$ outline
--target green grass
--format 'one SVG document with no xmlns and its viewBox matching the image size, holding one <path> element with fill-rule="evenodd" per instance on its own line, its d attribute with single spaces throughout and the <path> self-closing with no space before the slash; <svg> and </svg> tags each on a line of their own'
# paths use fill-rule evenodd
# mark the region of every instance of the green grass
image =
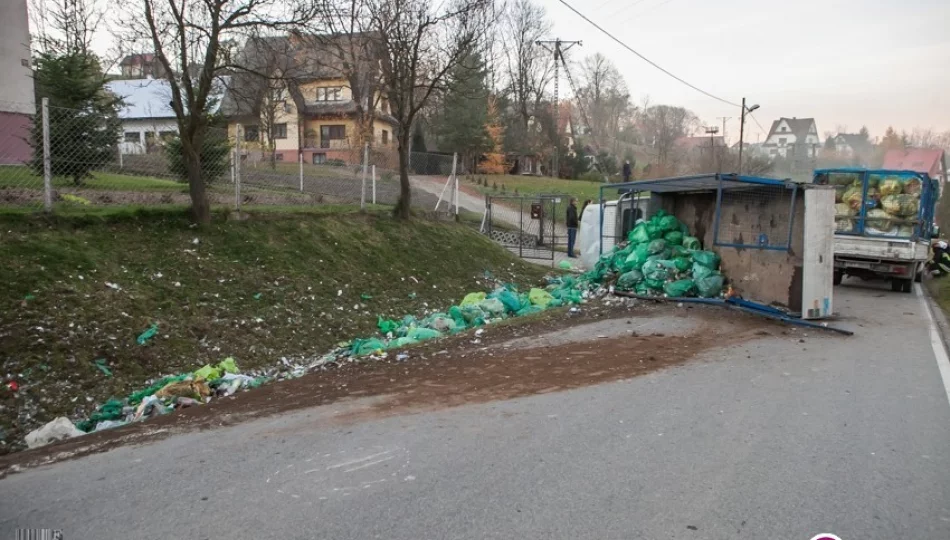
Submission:
<svg viewBox="0 0 950 540">
<path fill-rule="evenodd" d="M 466 181 L 466 185 L 475 189 L 484 194 L 501 195 L 503 184 L 505 188 L 505 194 L 513 195 L 516 189 L 522 195 L 552 194 L 556 193 L 575 197 L 581 202 L 587 199 L 598 200 L 601 183 L 579 180 L 570 180 L 545 177 L 507 175 L 475 175 L 487 179 L 489 186 L 482 186 Z M 498 190 L 493 189 L 493 184 L 497 184 Z"/>
<path fill-rule="evenodd" d="M 91 178 L 86 178 L 78 188 L 83 189 L 109 190 L 120 191 L 152 191 L 173 192 L 186 191 L 187 187 L 181 183 L 174 181 L 145 176 L 138 176 L 99 172 L 93 172 Z M 36 175 L 26 166 L 2 166 L 0 170 L 0 188 L 27 188 L 39 190 L 43 188 L 43 177 Z M 53 188 L 66 188 L 77 187 L 72 179 L 63 177 L 53 177 Z"/>
<path fill-rule="evenodd" d="M 227 210 L 216 210 L 212 226 L 193 227 L 185 209 L 103 208 L 80 215 L 50 217 L 10 213 L 0 214 L 0 364 L 22 385 L 19 393 L 0 392 L 0 428 L 5 432 L 6 450 L 30 430 L 61 414 L 77 419 L 110 396 L 123 396 L 155 376 L 192 370 L 233 355 L 243 369 L 275 365 L 282 356 L 315 358 L 341 341 L 374 334 L 376 316 L 399 317 L 455 304 L 468 292 L 491 288 L 483 276 L 486 269 L 502 280 L 528 285 L 538 283 L 546 270 L 518 260 L 467 225 L 416 220 L 407 223 L 390 219 L 388 207 L 374 207 L 364 213 L 355 213 L 352 206 L 266 209 L 244 221 L 227 220 Z M 143 347 L 134 338 L 155 322 L 160 334 Z M 115 376 L 107 379 L 92 363 L 104 358 Z"/>
</svg>

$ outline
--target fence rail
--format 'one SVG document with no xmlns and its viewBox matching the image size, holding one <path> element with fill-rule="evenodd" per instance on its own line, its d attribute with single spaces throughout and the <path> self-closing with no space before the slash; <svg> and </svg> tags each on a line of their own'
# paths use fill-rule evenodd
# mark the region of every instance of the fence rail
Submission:
<svg viewBox="0 0 950 540">
<path fill-rule="evenodd" d="M 36 105 L 0 103 L 0 117 L 0 206 L 51 212 L 59 209 L 123 205 L 150 206 L 190 204 L 184 156 L 178 136 L 166 124 L 145 128 L 123 124 L 117 117 L 52 107 L 44 100 Z M 334 155 L 320 153 L 324 148 L 267 149 L 258 144 L 246 142 L 239 124 L 230 128 L 209 128 L 199 151 L 202 158 L 201 174 L 212 205 L 239 208 L 250 206 L 290 206 L 327 204 L 394 205 L 400 196 L 399 157 L 394 144 L 335 149 Z M 413 206 L 430 211 L 437 206 L 438 194 L 415 187 L 418 176 L 445 182 L 453 173 L 453 155 L 412 152 L 407 167 L 411 178 Z M 454 187 L 442 195 L 444 200 L 453 201 Z"/>
</svg>

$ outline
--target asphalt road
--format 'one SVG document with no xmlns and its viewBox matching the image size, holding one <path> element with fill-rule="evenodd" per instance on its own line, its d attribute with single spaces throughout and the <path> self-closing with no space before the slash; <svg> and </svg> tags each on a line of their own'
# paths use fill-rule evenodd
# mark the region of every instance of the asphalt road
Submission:
<svg viewBox="0 0 950 540">
<path fill-rule="evenodd" d="M 837 288 L 836 306 L 857 334 L 849 339 L 824 333 L 767 338 L 709 351 L 686 365 L 615 383 L 506 401 L 346 424 L 333 423 L 333 414 L 361 406 L 360 402 L 332 405 L 228 428 L 176 436 L 154 444 L 120 449 L 9 476 L 0 482 L 0 539 L 13 538 L 13 527 L 61 528 L 66 539 L 265 539 L 407 539 L 442 538 L 691 539 L 759 538 L 807 540 L 824 531 L 845 539 L 950 539 L 950 406 L 931 344 L 925 305 L 917 296 L 847 286 Z"/>
</svg>

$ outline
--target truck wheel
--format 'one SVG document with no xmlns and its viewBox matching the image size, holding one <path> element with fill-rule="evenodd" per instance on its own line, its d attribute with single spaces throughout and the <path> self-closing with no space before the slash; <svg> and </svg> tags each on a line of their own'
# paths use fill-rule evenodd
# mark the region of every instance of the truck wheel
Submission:
<svg viewBox="0 0 950 540">
<path fill-rule="evenodd" d="M 896 278 L 892 278 L 891 283 L 891 288 L 893 292 L 902 292 L 903 288 L 903 280 L 901 280 Z"/>
<path fill-rule="evenodd" d="M 911 293 L 913 289 L 913 279 L 904 279 L 900 280 L 901 284 L 901 292 L 906 293 Z"/>
<path fill-rule="evenodd" d="M 924 268 L 922 267 L 918 267 L 914 278 L 914 282 L 919 283 L 923 282 L 922 281 L 922 277 L 924 272 Z"/>
<path fill-rule="evenodd" d="M 833 284 L 836 286 L 841 285 L 843 278 L 843 272 L 837 271 L 836 270 L 833 274 Z"/>
</svg>

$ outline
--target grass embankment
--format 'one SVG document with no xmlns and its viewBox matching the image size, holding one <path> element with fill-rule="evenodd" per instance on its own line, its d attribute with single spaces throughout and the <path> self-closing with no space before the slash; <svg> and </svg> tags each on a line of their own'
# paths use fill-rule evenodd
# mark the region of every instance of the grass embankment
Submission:
<svg viewBox="0 0 950 540">
<path fill-rule="evenodd" d="M 514 195 L 516 188 L 519 195 L 556 194 L 562 194 L 575 197 L 581 202 L 587 199 L 599 200 L 599 189 L 602 183 L 582 180 L 571 180 L 548 177 L 505 175 L 476 175 L 472 178 L 484 178 L 489 185 L 485 186 L 466 182 L 466 185 L 472 187 L 482 194 L 501 195 L 503 185 L 505 189 L 505 194 Z M 497 190 L 492 186 L 497 185 Z"/>
<path fill-rule="evenodd" d="M 140 176 L 99 172 L 93 172 L 89 178 L 84 179 L 81 185 L 77 187 L 72 178 L 60 177 L 52 177 L 53 188 L 62 188 L 79 187 L 83 189 L 127 191 L 159 191 L 182 192 L 187 191 L 187 186 L 177 181 L 145 176 Z M 34 174 L 27 166 L 0 166 L 0 188 L 30 188 L 39 190 L 43 189 L 43 176 Z"/>
<path fill-rule="evenodd" d="M 469 291 L 486 290 L 485 270 L 504 280 L 524 284 L 538 283 L 546 270 L 520 261 L 467 226 L 418 220 L 407 223 L 394 221 L 385 213 L 354 214 L 351 207 L 308 213 L 258 214 L 245 221 L 228 221 L 218 214 L 210 227 L 195 228 L 181 210 L 130 211 L 46 219 L 12 214 L 0 216 L 0 362 L 21 388 L 14 393 L 5 383 L 0 392 L 0 451 L 10 450 L 28 431 L 57 416 L 82 417 L 111 395 L 123 396 L 157 375 L 187 371 L 232 355 L 243 369 L 274 365 L 283 357 L 310 357 L 322 354 L 338 342 L 374 333 L 377 313 L 390 318 L 448 307 Z M 154 323 L 159 334 L 143 346 L 135 338 Z M 100 358 L 115 376 L 107 377 L 94 364 Z"/>
</svg>

